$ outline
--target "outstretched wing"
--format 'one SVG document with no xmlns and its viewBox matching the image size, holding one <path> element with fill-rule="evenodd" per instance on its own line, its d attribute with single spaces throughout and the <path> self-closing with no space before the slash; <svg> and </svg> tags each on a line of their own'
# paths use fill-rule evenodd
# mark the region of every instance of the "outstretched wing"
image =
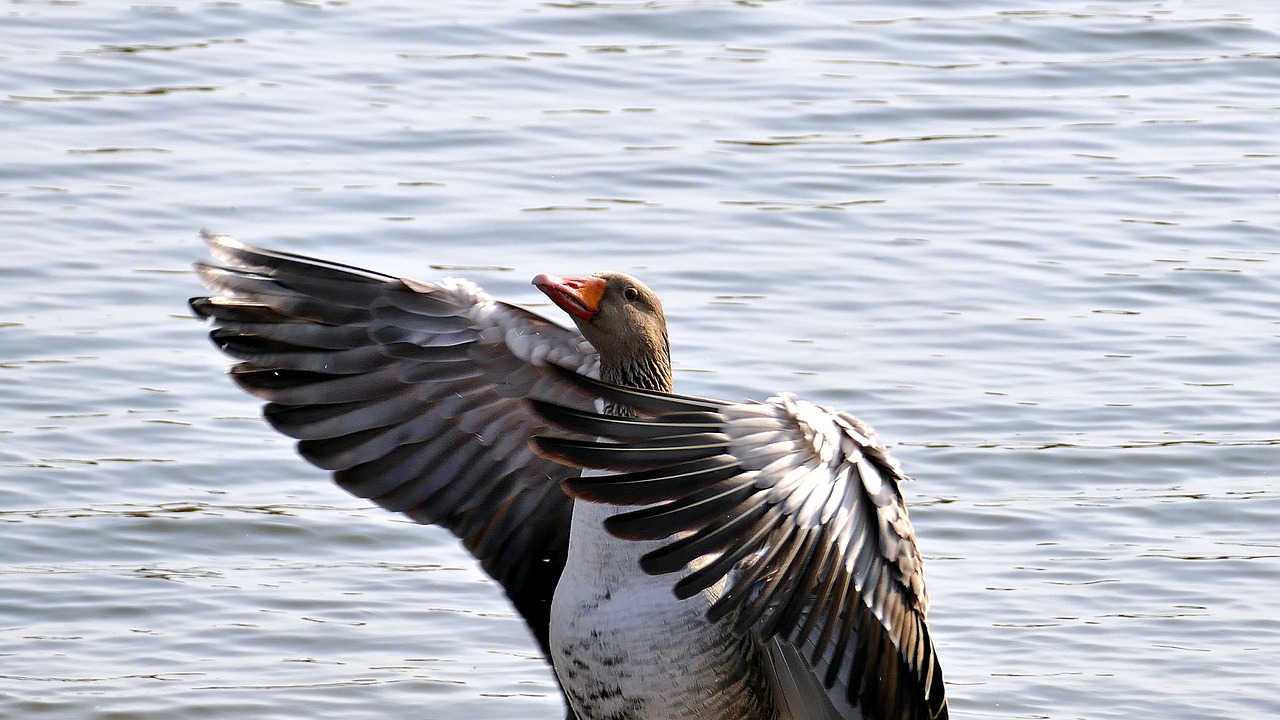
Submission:
<svg viewBox="0 0 1280 720">
<path fill-rule="evenodd" d="M 579 408 L 593 408 L 593 395 L 548 368 L 553 364 L 571 373 L 598 375 L 598 356 L 581 335 L 515 306 L 494 301 L 473 284 L 459 280 L 424 284 L 293 254 L 253 248 L 221 235 L 203 234 L 217 265 L 196 264 L 204 284 L 217 295 L 191 299 L 196 314 L 213 320 L 212 341 L 238 362 L 228 372 L 243 389 L 267 402 L 263 413 L 276 430 L 297 439 L 301 456 L 330 472 L 343 489 L 423 523 L 442 525 L 460 537 L 487 573 L 501 584 L 546 652 L 549 605 L 566 558 L 571 502 L 559 485 L 580 472 L 534 455 L 528 438 L 548 427 L 523 400 L 532 396 Z"/>
<path fill-rule="evenodd" d="M 615 417 L 538 402 L 537 411 L 561 428 L 601 439 L 535 438 L 535 447 L 546 457 L 584 467 L 612 470 L 621 474 L 572 478 L 564 483 L 571 494 L 586 501 L 647 506 L 609 518 L 605 527 L 617 537 L 640 540 L 676 539 L 643 557 L 642 568 L 651 575 L 695 568 L 673 585 L 676 595 L 685 599 L 727 579 L 725 590 L 709 610 L 709 619 L 734 623 L 738 632 L 750 632 L 770 650 L 778 665 L 802 657 L 840 717 L 886 720 L 933 720 L 948 717 L 943 678 L 926 622 L 927 601 L 921 556 L 899 487 L 904 477 L 870 428 L 853 417 L 781 395 L 763 403 L 735 404 L 624 388 L 565 375 L 568 379 L 643 415 L 637 418 Z"/>
</svg>

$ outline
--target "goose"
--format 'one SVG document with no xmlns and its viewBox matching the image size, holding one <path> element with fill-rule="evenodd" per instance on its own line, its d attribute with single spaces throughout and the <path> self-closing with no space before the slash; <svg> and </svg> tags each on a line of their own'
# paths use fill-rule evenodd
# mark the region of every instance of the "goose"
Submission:
<svg viewBox="0 0 1280 720">
<path fill-rule="evenodd" d="M 338 486 L 387 509 L 452 531 L 505 592 L 554 670 L 572 720 L 935 720 L 949 717 L 944 681 L 928 626 L 922 557 L 899 485 L 907 479 L 870 426 L 849 414 L 780 393 L 763 401 L 730 402 L 674 394 L 666 322 L 658 295 L 634 277 L 613 271 L 575 278 L 540 274 L 532 282 L 574 322 L 568 328 L 521 307 L 493 299 L 468 280 L 416 281 L 286 252 L 260 249 L 205 231 L 202 235 L 215 261 L 195 264 L 210 295 L 189 300 L 196 316 L 212 320 L 211 341 L 235 362 L 227 372 L 242 389 L 266 402 L 263 416 L 275 429 L 295 439 L 302 458 L 331 473 Z"/>
</svg>

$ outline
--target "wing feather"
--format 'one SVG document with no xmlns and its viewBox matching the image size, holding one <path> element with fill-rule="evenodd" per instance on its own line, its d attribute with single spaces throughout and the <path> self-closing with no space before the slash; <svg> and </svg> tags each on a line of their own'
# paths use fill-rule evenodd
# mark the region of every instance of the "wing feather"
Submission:
<svg viewBox="0 0 1280 720">
<path fill-rule="evenodd" d="M 566 557 L 571 501 L 559 485 L 580 473 L 532 453 L 527 440 L 550 427 L 523 399 L 532 396 L 582 410 L 594 408 L 594 394 L 566 379 L 579 373 L 598 375 L 598 356 L 581 335 L 528 311 L 493 300 L 467 281 L 418 282 L 295 254 L 250 247 L 227 237 L 205 233 L 204 238 L 217 264 L 197 263 L 197 273 L 214 295 L 191 299 L 193 312 L 213 321 L 212 341 L 237 362 L 229 372 L 238 385 L 266 402 L 265 416 L 276 429 L 299 440 L 299 452 L 312 463 L 330 471 L 341 488 L 424 523 L 440 524 L 455 533 L 511 598 L 546 653 L 549 605 Z"/>
<path fill-rule="evenodd" d="M 563 430 L 595 439 L 535 437 L 537 451 L 564 463 L 622 472 L 567 481 L 566 490 L 583 500 L 642 507 L 609 517 L 605 528 L 624 539 L 668 541 L 642 558 L 641 567 L 651 575 L 690 570 L 673 587 L 682 599 L 726 583 L 707 613 L 710 620 L 728 622 L 764 644 L 792 650 L 769 651 L 775 666 L 790 674 L 778 687 L 804 686 L 794 675 L 799 657 L 826 692 L 832 717 L 933 720 L 949 716 L 942 676 L 927 626 L 927 600 L 920 552 L 900 488 L 904 477 L 870 428 L 853 417 L 782 395 L 763 403 L 738 404 L 615 387 L 580 377 L 571 381 L 635 411 L 639 417 L 620 419 L 539 403 L 535 409 Z"/>
</svg>

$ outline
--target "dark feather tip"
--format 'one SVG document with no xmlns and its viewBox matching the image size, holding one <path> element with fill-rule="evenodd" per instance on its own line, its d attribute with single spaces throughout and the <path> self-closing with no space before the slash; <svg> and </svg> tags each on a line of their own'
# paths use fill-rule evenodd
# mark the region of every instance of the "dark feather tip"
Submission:
<svg viewBox="0 0 1280 720">
<path fill-rule="evenodd" d="M 205 296 L 189 297 L 188 304 L 189 308 L 195 317 L 202 319 L 208 319 L 211 315 L 210 309 L 211 301 L 209 297 Z"/>
</svg>

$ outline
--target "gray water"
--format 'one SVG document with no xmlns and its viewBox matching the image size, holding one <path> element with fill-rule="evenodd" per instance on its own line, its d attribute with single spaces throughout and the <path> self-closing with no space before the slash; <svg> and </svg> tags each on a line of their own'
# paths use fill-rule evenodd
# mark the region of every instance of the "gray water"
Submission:
<svg viewBox="0 0 1280 720">
<path fill-rule="evenodd" d="M 7 2 L 0 10 L 0 692 L 2 718 L 562 718 L 554 682 L 519 620 L 447 533 L 414 525 L 343 494 L 257 418 L 258 405 L 221 376 L 225 364 L 186 312 L 201 226 L 257 243 L 423 279 L 462 274 L 500 296 L 557 314 L 528 283 L 533 274 L 620 269 L 638 274 L 665 297 L 681 391 L 737 399 L 785 390 L 854 412 L 877 427 L 916 480 L 907 490 L 929 570 L 933 628 L 956 718 L 1259 718 L 1280 715 L 1280 372 L 1280 6 L 1271 0 L 1134 2 L 832 1 L 469 2 L 209 2 L 162 5 L 101 2 Z"/>
</svg>

